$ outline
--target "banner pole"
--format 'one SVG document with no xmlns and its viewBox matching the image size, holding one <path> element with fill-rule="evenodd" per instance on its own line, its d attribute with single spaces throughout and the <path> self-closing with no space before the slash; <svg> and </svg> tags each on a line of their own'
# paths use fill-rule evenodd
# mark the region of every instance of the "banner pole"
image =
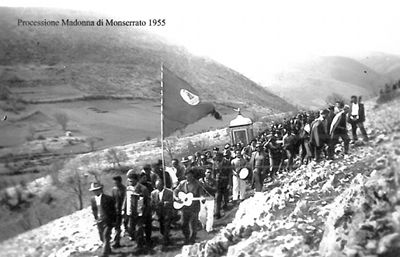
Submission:
<svg viewBox="0 0 400 257">
<path fill-rule="evenodd" d="M 164 188 L 166 188 L 166 179 L 165 168 L 164 151 L 164 129 L 163 122 L 164 118 L 163 109 L 164 100 L 163 83 L 163 63 L 161 63 L 161 150 L 162 164 L 163 176 L 163 180 Z"/>
</svg>

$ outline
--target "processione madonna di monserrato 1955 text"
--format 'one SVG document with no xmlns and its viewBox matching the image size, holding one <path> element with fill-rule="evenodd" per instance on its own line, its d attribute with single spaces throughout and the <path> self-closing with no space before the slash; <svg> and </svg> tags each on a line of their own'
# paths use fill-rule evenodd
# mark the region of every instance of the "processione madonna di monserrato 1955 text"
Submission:
<svg viewBox="0 0 400 257">
<path fill-rule="evenodd" d="M 122 20 L 108 19 L 88 20 L 70 19 L 50 20 L 46 19 L 38 20 L 31 20 L 17 19 L 17 26 L 39 26 L 46 27 L 69 26 L 99 26 L 132 27 L 155 26 L 161 27 L 166 25 L 166 19 L 159 19 L 137 20 Z"/>
</svg>

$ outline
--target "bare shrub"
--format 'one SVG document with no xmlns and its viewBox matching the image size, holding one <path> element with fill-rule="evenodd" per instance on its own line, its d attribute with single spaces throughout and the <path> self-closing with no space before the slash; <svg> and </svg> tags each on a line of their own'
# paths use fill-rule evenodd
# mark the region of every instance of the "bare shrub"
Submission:
<svg viewBox="0 0 400 257">
<path fill-rule="evenodd" d="M 0 100 L 8 100 L 10 97 L 11 96 L 11 92 L 9 88 L 5 85 L 0 85 Z"/>
<path fill-rule="evenodd" d="M 262 117 L 262 115 L 258 113 L 253 110 L 251 113 L 251 118 L 253 122 L 255 122 L 259 121 Z"/>
<path fill-rule="evenodd" d="M 46 145 L 45 142 L 42 142 L 42 149 L 44 153 L 45 151 L 45 153 L 49 152 L 49 150 Z"/>
<path fill-rule="evenodd" d="M 50 177 L 53 185 L 60 185 L 59 175 L 59 171 L 64 167 L 64 161 L 60 160 L 56 160 L 58 161 L 53 162 L 49 168 L 48 169 L 48 174 Z"/>
<path fill-rule="evenodd" d="M 156 142 L 155 143 L 155 147 L 161 147 L 161 142 L 160 138 L 157 138 Z"/>
<path fill-rule="evenodd" d="M 11 96 L 6 100 L 5 105 L 4 105 L 1 107 L 3 110 L 17 114 L 21 111 L 26 109 L 26 107 L 21 98 L 16 98 Z"/>
<path fill-rule="evenodd" d="M 28 128 L 28 136 L 26 137 L 27 141 L 31 141 L 34 140 L 34 136 L 36 131 L 36 129 L 30 124 Z"/>
<path fill-rule="evenodd" d="M 106 153 L 106 160 L 113 165 L 114 169 L 116 165 L 120 168 L 121 166 L 121 162 L 124 162 L 128 160 L 128 156 L 127 156 L 126 152 L 119 149 L 114 148 L 110 148 Z"/>
<path fill-rule="evenodd" d="M 73 169 L 69 170 L 68 175 L 66 178 L 64 185 L 66 189 L 67 190 L 72 193 L 76 196 L 78 201 L 77 204 L 77 209 L 79 210 L 83 209 L 83 196 L 85 187 L 87 184 L 87 180 L 81 173 L 78 169 Z"/>
<path fill-rule="evenodd" d="M 66 131 L 67 126 L 69 119 L 68 115 L 67 114 L 62 112 L 59 112 L 54 114 L 54 117 L 59 125 L 61 126 L 64 131 Z"/>
<path fill-rule="evenodd" d="M 87 141 L 86 139 L 89 149 L 89 150 L 93 152 L 95 149 L 95 145 L 96 141 L 97 141 L 95 137 L 89 137 L 88 139 L 87 137 Z"/>
<path fill-rule="evenodd" d="M 337 102 L 341 102 L 345 103 L 346 101 L 345 97 L 337 93 L 334 92 L 332 93 L 331 94 L 327 96 L 325 100 L 327 104 L 335 104 Z"/>
<path fill-rule="evenodd" d="M 101 183 L 102 171 L 101 167 L 100 166 L 102 159 L 100 155 L 88 155 L 83 158 L 81 158 L 80 162 L 81 166 L 86 167 L 87 171 L 87 174 L 85 174 L 86 178 L 89 174 L 90 175 L 92 176 L 94 181 Z"/>
<path fill-rule="evenodd" d="M 177 141 L 178 143 L 178 138 L 176 137 L 170 137 L 172 138 L 165 139 L 164 142 L 164 148 L 166 152 L 167 152 L 170 159 L 170 160 L 174 159 L 174 149 L 176 145 Z"/>
<path fill-rule="evenodd" d="M 187 143 L 187 151 L 189 155 L 193 155 L 196 152 L 200 152 L 204 150 L 202 149 L 207 149 L 208 147 L 208 146 L 204 140 L 200 141 L 198 141 L 192 142 L 190 139 Z"/>
</svg>

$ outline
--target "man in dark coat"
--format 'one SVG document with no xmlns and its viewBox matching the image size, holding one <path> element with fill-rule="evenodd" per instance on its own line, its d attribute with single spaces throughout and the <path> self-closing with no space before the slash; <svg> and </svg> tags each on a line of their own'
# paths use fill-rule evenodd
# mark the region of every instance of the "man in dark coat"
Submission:
<svg viewBox="0 0 400 257">
<path fill-rule="evenodd" d="M 368 138 L 367 133 L 364 127 L 365 117 L 365 111 L 364 106 L 362 103 L 358 102 L 357 96 L 352 95 L 354 96 L 351 96 L 351 103 L 348 117 L 348 121 L 351 125 L 352 129 L 352 140 L 354 143 L 357 139 L 357 127 L 359 128 L 363 136 L 364 140 L 364 141 L 368 141 Z"/>
<path fill-rule="evenodd" d="M 342 102 L 338 102 L 336 107 L 337 107 L 339 111 L 335 116 L 332 122 L 330 129 L 330 135 L 331 139 L 328 152 L 331 159 L 332 157 L 333 159 L 335 143 L 336 145 L 339 141 L 339 137 L 343 140 L 344 144 L 344 153 L 347 154 L 349 149 L 349 144 L 350 140 L 347 132 L 346 121 L 347 114 L 347 110 L 344 109 L 344 103 Z"/>
<path fill-rule="evenodd" d="M 114 199 L 115 203 L 116 215 L 115 234 L 113 248 L 117 248 L 122 246 L 120 244 L 121 232 L 121 227 L 123 218 L 122 213 L 122 206 L 126 191 L 126 187 L 122 184 L 122 180 L 121 176 L 117 176 L 113 177 L 114 182 L 114 186 L 112 189 L 112 195 Z"/>
<path fill-rule="evenodd" d="M 321 159 L 321 153 L 325 145 L 329 145 L 329 135 L 328 122 L 326 119 L 329 112 L 329 111 L 325 109 L 320 111 L 320 117 L 313 121 L 311 125 L 311 144 L 313 145 L 315 152 L 315 161 L 319 162 Z"/>
<path fill-rule="evenodd" d="M 152 210 L 154 210 L 157 216 L 159 223 L 160 232 L 163 237 L 163 245 L 168 245 L 171 243 L 170 236 L 170 230 L 172 219 L 174 214 L 173 203 L 174 199 L 172 189 L 164 188 L 164 184 L 162 180 L 157 180 L 156 185 L 156 189 L 153 190 L 151 194 L 151 204 Z"/>
<path fill-rule="evenodd" d="M 110 242 L 111 238 L 111 234 L 112 228 L 115 223 L 116 219 L 116 214 L 115 203 L 114 198 L 110 196 L 103 193 L 103 186 L 100 184 L 95 182 L 91 184 L 89 191 L 93 192 L 94 195 L 91 199 L 91 205 L 93 214 L 98 228 L 100 239 L 103 243 L 102 256 L 108 256 L 111 252 Z"/>
<path fill-rule="evenodd" d="M 217 219 L 221 218 L 221 208 L 227 209 L 228 205 L 229 197 L 229 190 L 231 189 L 232 181 L 232 168 L 230 160 L 230 151 L 224 151 L 224 153 L 219 153 L 213 165 L 213 169 L 217 183 L 216 204 L 216 214 Z M 222 202 L 225 204 L 222 206 Z"/>
<path fill-rule="evenodd" d="M 146 241 L 150 246 L 151 241 L 152 229 L 152 223 L 151 206 L 149 205 L 146 207 L 148 208 L 145 212 L 144 221 L 145 227 L 145 231 Z M 146 175 L 145 171 L 141 171 L 141 173 L 139 176 L 139 183 L 140 183 L 145 186 L 150 193 L 152 192 L 154 188 L 152 185 L 151 181 L 149 181 Z"/>
</svg>

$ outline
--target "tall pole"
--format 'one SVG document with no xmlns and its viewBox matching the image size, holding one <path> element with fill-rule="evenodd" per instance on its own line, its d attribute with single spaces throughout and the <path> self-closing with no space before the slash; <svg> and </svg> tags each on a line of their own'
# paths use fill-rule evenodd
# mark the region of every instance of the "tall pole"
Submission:
<svg viewBox="0 0 400 257">
<path fill-rule="evenodd" d="M 163 63 L 161 63 L 161 148 L 162 164 L 163 176 L 163 180 L 164 188 L 166 188 L 166 179 L 165 168 L 164 151 L 164 129 L 163 122 L 164 118 L 163 111 L 164 98 L 163 85 Z"/>
</svg>

